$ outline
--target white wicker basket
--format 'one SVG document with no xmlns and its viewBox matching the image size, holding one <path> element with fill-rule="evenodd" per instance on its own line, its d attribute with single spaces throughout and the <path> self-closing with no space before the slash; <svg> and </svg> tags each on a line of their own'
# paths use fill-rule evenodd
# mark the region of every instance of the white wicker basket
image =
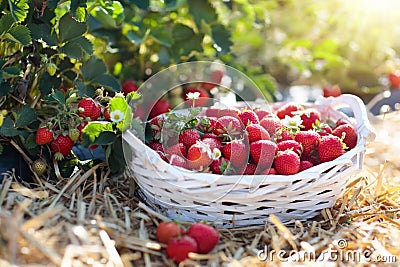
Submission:
<svg viewBox="0 0 400 267">
<path fill-rule="evenodd" d="M 124 155 L 131 154 L 131 159 L 127 161 L 134 178 L 139 186 L 141 194 L 149 205 L 173 219 L 184 221 L 195 221 L 206 220 L 224 227 L 235 227 L 264 224 L 270 214 L 274 214 L 284 222 L 288 222 L 294 219 L 299 220 L 305 220 L 318 215 L 321 209 L 332 207 L 353 174 L 362 168 L 363 159 L 366 143 L 373 140 L 375 136 L 369 123 L 364 103 L 358 97 L 351 95 L 343 95 L 336 98 L 319 98 L 315 104 L 308 104 L 319 110 L 323 115 L 335 119 L 343 118 L 348 119 L 346 115 L 336 110 L 344 105 L 351 108 L 354 114 L 358 136 L 358 141 L 356 147 L 335 160 L 318 165 L 297 174 L 288 176 L 278 175 L 246 175 L 228 176 L 204 173 L 197 173 L 173 166 L 165 162 L 130 131 L 125 132 L 123 136 L 125 148 L 130 148 Z"/>
</svg>

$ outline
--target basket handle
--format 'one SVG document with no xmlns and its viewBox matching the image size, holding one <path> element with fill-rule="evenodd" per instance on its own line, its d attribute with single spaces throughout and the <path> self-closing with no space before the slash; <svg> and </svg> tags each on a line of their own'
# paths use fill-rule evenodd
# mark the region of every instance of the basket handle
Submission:
<svg viewBox="0 0 400 267">
<path fill-rule="evenodd" d="M 354 117 L 356 121 L 356 127 L 361 136 L 365 141 L 370 142 L 374 140 L 376 136 L 374 129 L 369 122 L 366 107 L 363 102 L 360 98 L 354 95 L 350 94 L 343 94 L 337 97 L 330 97 L 326 98 L 322 96 L 316 99 L 316 104 L 320 105 L 329 106 L 335 109 L 338 109 L 345 106 L 350 107 L 354 114 Z"/>
</svg>

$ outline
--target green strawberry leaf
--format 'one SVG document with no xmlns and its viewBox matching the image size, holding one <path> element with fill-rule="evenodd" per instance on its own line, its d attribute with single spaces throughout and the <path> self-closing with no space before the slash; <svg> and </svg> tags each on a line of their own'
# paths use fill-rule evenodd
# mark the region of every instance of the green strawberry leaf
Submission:
<svg viewBox="0 0 400 267">
<path fill-rule="evenodd" d="M 0 128 L 0 135 L 2 135 L 6 137 L 10 137 L 17 136 L 21 134 L 21 131 L 17 130 L 14 125 L 13 121 L 8 117 L 6 118 L 5 118 L 1 127 Z"/>
<path fill-rule="evenodd" d="M 15 122 L 16 127 L 23 127 L 27 126 L 31 123 L 37 119 L 37 117 L 36 113 L 34 109 L 27 106 L 22 106 L 15 112 L 16 120 L 16 124 Z"/>
<path fill-rule="evenodd" d="M 94 142 L 97 137 L 103 132 L 108 131 L 113 131 L 112 123 L 108 122 L 89 122 L 89 124 L 83 129 L 83 133 L 88 136 L 89 140 L 92 142 Z"/>
</svg>

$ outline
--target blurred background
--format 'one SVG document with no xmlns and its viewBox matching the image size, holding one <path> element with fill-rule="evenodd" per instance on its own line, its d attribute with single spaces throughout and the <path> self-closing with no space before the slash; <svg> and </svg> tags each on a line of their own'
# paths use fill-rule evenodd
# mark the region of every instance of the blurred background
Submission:
<svg viewBox="0 0 400 267">
<path fill-rule="evenodd" d="M 195 60 L 218 60 L 242 71 L 251 77 L 264 92 L 274 100 L 296 99 L 300 102 L 311 101 L 324 90 L 328 91 L 337 84 L 342 93 L 354 93 L 367 102 L 379 93 L 399 87 L 400 17 L 397 13 L 400 7 L 400 1 L 392 0 L 356 0 L 352 1 L 338 0 L 326 1 L 254 0 L 166 1 L 125 1 L 136 3 L 132 5 L 124 5 L 124 18 L 118 23 L 99 23 L 96 16 L 91 18 L 91 33 L 95 38 L 96 51 L 103 56 L 112 72 L 122 81 L 133 79 L 139 83 L 158 71 L 174 63 Z M 94 12 L 104 12 L 99 8 Z"/>
</svg>

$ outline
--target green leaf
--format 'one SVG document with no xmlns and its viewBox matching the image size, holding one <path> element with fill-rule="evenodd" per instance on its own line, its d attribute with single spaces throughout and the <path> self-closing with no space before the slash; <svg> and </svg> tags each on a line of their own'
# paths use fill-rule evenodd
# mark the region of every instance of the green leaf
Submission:
<svg viewBox="0 0 400 267">
<path fill-rule="evenodd" d="M 62 105 L 64 105 L 66 103 L 65 94 L 60 90 L 54 90 L 53 94 L 51 95 L 53 99 L 54 99 L 59 103 Z"/>
<path fill-rule="evenodd" d="M 1 35 L 7 32 L 12 26 L 14 22 L 13 17 L 9 14 L 4 14 L 0 19 L 0 35 Z"/>
<path fill-rule="evenodd" d="M 102 23 L 103 27 L 108 28 L 114 28 L 117 26 L 116 22 L 112 16 L 112 14 L 109 14 L 106 9 L 105 9 L 102 7 L 96 7 L 91 13 L 98 21 Z"/>
<path fill-rule="evenodd" d="M 86 0 L 71 0 L 70 9 L 70 13 L 72 14 L 76 14 L 76 12 L 78 9 L 79 8 L 84 8 L 85 10 L 86 6 Z"/>
<path fill-rule="evenodd" d="M 171 32 L 165 29 L 167 28 L 163 27 L 154 27 L 156 28 L 152 28 L 150 32 L 150 36 L 152 36 L 155 41 L 167 47 L 171 47 L 171 46 L 173 42 L 171 34 Z"/>
<path fill-rule="evenodd" d="M 48 7 L 51 9 L 55 9 L 60 1 L 61 0 L 48 0 Z"/>
<path fill-rule="evenodd" d="M 60 48 L 60 52 L 64 53 L 70 57 L 71 58 L 80 60 L 83 56 L 83 50 L 81 46 L 74 41 L 72 42 L 68 42 L 63 46 Z"/>
<path fill-rule="evenodd" d="M 95 95 L 96 88 L 90 85 L 86 86 L 83 82 L 79 81 L 76 81 L 76 85 L 77 85 L 76 89 L 78 90 L 78 94 L 83 97 L 85 96 L 90 97 L 96 96 Z"/>
<path fill-rule="evenodd" d="M 3 69 L 3 74 L 5 78 L 17 77 L 18 76 L 21 74 L 21 70 L 19 68 L 15 67 L 8 67 Z"/>
<path fill-rule="evenodd" d="M 96 57 L 91 57 L 88 61 L 84 62 L 82 66 L 81 67 L 81 71 L 83 76 L 85 80 L 90 81 L 97 77 L 98 77 L 103 74 L 106 73 L 107 69 L 105 63 L 100 59 Z"/>
<path fill-rule="evenodd" d="M 94 50 L 92 42 L 87 39 L 87 38 L 83 36 L 79 38 L 75 40 L 74 39 L 74 43 L 79 44 L 84 51 L 89 55 L 93 54 Z"/>
<path fill-rule="evenodd" d="M 95 143 L 99 145 L 109 145 L 115 142 L 117 138 L 117 136 L 114 132 L 110 131 L 103 131 L 105 132 L 101 132 L 97 139 L 96 137 Z"/>
<path fill-rule="evenodd" d="M 134 101 L 140 99 L 141 95 L 140 93 L 133 91 L 129 93 L 126 97 L 126 101 L 127 103 L 131 103 L 131 101 Z"/>
<path fill-rule="evenodd" d="M 59 24 L 59 33 L 60 41 L 63 42 L 70 41 L 81 36 L 82 35 L 87 31 L 87 27 L 86 23 L 80 23 L 73 19 L 69 13 L 67 13 L 60 19 Z"/>
<path fill-rule="evenodd" d="M 18 25 L 13 27 L 6 33 L 6 37 L 11 40 L 15 42 L 19 43 L 24 46 L 26 46 L 30 44 L 32 39 L 31 38 L 29 29 L 26 26 L 22 25 Z"/>
<path fill-rule="evenodd" d="M 29 6 L 26 0 L 8 0 L 11 13 L 12 16 L 15 22 L 19 22 L 23 21 L 26 17 L 28 12 Z"/>
<path fill-rule="evenodd" d="M 212 37 L 217 45 L 218 45 L 220 49 L 221 50 L 217 52 L 220 52 L 224 54 L 228 53 L 230 51 L 230 47 L 234 44 L 231 40 L 231 36 L 230 32 L 226 29 L 226 27 L 220 24 L 216 24 L 218 25 L 213 25 L 211 28 L 212 33 Z"/>
<path fill-rule="evenodd" d="M 113 97 L 109 102 L 109 108 L 110 114 L 112 111 L 119 110 L 125 113 L 125 111 L 128 107 L 129 106 L 125 99 L 126 98 L 120 97 Z"/>
<path fill-rule="evenodd" d="M 51 93 L 52 91 L 52 89 L 57 88 L 60 86 L 61 82 L 61 80 L 55 76 L 50 76 L 46 71 L 41 77 L 39 84 L 39 89 L 43 95 L 47 95 Z"/>
<path fill-rule="evenodd" d="M 31 35 L 34 40 L 38 40 L 42 39 L 47 45 L 52 46 L 56 46 L 57 44 L 57 37 L 53 30 L 52 31 L 52 26 L 49 24 L 37 24 L 31 23 L 29 26 L 31 33 Z"/>
<path fill-rule="evenodd" d="M 175 41 L 176 42 L 183 41 L 187 41 L 187 40 L 192 38 L 195 34 L 193 30 L 193 29 L 186 25 L 179 23 L 175 24 L 174 25 L 172 31 L 172 37 Z"/>
<path fill-rule="evenodd" d="M 0 128 L 0 136 L 10 137 L 17 136 L 20 134 L 20 131 L 16 129 L 15 128 L 15 127 L 12 120 L 8 117 L 6 117 L 3 122 L 2 126 Z"/>
<path fill-rule="evenodd" d="M 122 140 L 119 138 L 118 140 L 111 145 L 111 150 L 109 155 L 106 159 L 111 172 L 116 173 L 118 173 L 123 172 L 126 166 L 125 159 L 124 161 L 124 156 L 122 144 Z"/>
<path fill-rule="evenodd" d="M 169 51 L 167 48 L 162 46 L 162 48 L 161 46 L 158 52 L 159 62 L 159 64 L 162 66 L 167 66 L 169 65 L 171 60 L 170 56 Z"/>
<path fill-rule="evenodd" d="M 121 88 L 121 86 L 118 80 L 113 76 L 109 74 L 103 74 L 99 76 L 92 80 L 92 82 L 98 83 L 101 86 L 103 86 L 116 92 L 120 92 Z"/>
<path fill-rule="evenodd" d="M 149 8 L 150 4 L 150 0 L 134 0 L 130 1 L 132 2 L 138 7 L 141 9 L 146 10 Z"/>
<path fill-rule="evenodd" d="M 90 139 L 92 142 L 99 136 L 101 132 L 109 131 L 113 131 L 112 123 L 108 122 L 91 122 L 83 129 L 83 133 L 87 135 Z"/>
<path fill-rule="evenodd" d="M 134 44 L 137 45 L 139 45 L 144 42 L 148 35 L 146 34 L 142 35 L 138 32 L 136 32 L 131 30 L 126 34 L 126 38 Z"/>
<path fill-rule="evenodd" d="M 27 126 L 31 123 L 37 119 L 37 117 L 36 113 L 34 109 L 29 107 L 30 106 L 22 106 L 15 112 L 16 118 L 16 124 L 15 122 L 16 127 L 23 127 Z"/>
<path fill-rule="evenodd" d="M 196 24 L 197 28 L 200 29 L 201 27 L 201 21 L 203 20 L 208 24 L 209 24 L 217 20 L 217 14 L 214 8 L 209 2 L 208 0 L 201 0 L 203 1 L 195 0 L 187 0 L 189 8 L 189 11 L 192 15 Z"/>
<path fill-rule="evenodd" d="M 33 149 L 37 147 L 36 140 L 36 135 L 33 133 L 31 133 L 26 139 L 24 144 L 26 148 L 30 150 L 31 149 Z"/>
<path fill-rule="evenodd" d="M 87 13 L 86 12 L 86 8 L 80 7 L 76 10 L 74 17 L 78 22 L 84 22 L 86 18 Z"/>
<path fill-rule="evenodd" d="M 13 89 L 8 81 L 6 82 L 4 82 L 0 84 L 0 97 L 6 96 L 7 94 L 12 92 L 13 90 Z"/>
<path fill-rule="evenodd" d="M 131 122 L 131 129 L 135 130 L 136 132 L 136 133 L 141 140 L 145 140 L 145 127 L 143 122 L 138 118 L 133 118 Z M 152 136 L 149 138 L 153 138 Z"/>
</svg>

